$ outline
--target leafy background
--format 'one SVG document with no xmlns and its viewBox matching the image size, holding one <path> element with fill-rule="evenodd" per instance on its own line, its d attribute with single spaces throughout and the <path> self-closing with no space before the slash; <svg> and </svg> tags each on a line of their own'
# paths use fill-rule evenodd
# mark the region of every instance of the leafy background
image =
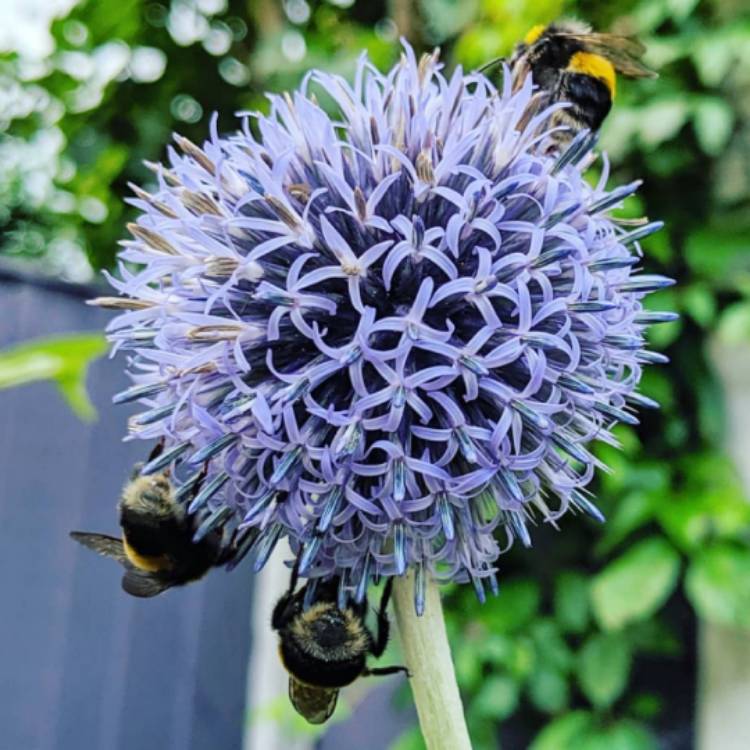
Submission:
<svg viewBox="0 0 750 750">
<path fill-rule="evenodd" d="M 641 427 L 619 429 L 625 451 L 602 448 L 599 455 L 614 471 L 599 478 L 597 492 L 609 520 L 602 528 L 582 519 L 565 518 L 563 533 L 538 529 L 533 550 L 514 550 L 501 559 L 502 595 L 481 607 L 467 589 L 449 591 L 447 609 L 459 677 L 475 748 L 520 747 L 519 736 L 534 750 L 639 750 L 656 747 L 674 711 L 674 683 L 657 677 L 669 673 L 684 681 L 695 665 L 695 617 L 732 627 L 750 628 L 750 509 L 735 471 L 722 451 L 724 431 L 721 391 L 707 355 L 707 341 L 721 341 L 730 352 L 750 337 L 750 13 L 744 0 L 643 0 L 636 2 L 469 0 L 177 0 L 154 2 L 147 0 L 2 0 L 0 8 L 0 124 L 0 261 L 77 282 L 110 265 L 133 209 L 123 202 L 130 180 L 147 187 L 154 178 L 142 160 L 161 161 L 173 130 L 201 142 L 211 113 L 218 110 L 221 131 L 235 127 L 234 111 L 265 108 L 264 91 L 290 89 L 313 66 L 348 74 L 363 47 L 381 67 L 397 59 L 399 33 L 421 48 L 440 45 L 448 63 L 474 67 L 505 53 L 533 25 L 572 13 L 599 28 L 637 34 L 648 44 L 647 62 L 661 74 L 655 81 L 621 82 L 615 107 L 603 130 L 603 146 L 613 159 L 615 181 L 644 177 L 644 188 L 627 210 L 665 220 L 668 228 L 645 243 L 649 270 L 677 277 L 679 286 L 661 293 L 652 306 L 681 312 L 681 320 L 655 330 L 652 344 L 669 355 L 673 364 L 648 371 L 642 390 L 662 403 L 661 411 L 644 414 Z M 92 415 L 80 383 L 88 360 L 101 352 L 96 340 L 34 342 L 0 354 L 0 388 L 43 377 L 54 378 L 81 416 Z M 399 750 L 421 747 L 416 729 L 397 741 Z"/>
</svg>

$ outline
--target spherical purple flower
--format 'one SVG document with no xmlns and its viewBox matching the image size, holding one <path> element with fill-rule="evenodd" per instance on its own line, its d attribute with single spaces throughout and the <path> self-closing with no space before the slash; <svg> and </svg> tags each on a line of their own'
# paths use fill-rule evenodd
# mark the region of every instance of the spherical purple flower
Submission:
<svg viewBox="0 0 750 750">
<path fill-rule="evenodd" d="M 636 423 L 630 407 L 654 403 L 635 392 L 643 364 L 663 359 L 645 350 L 644 328 L 670 316 L 643 311 L 641 299 L 670 280 L 634 273 L 640 261 L 638 241 L 659 226 L 624 228 L 607 213 L 637 189 L 636 183 L 608 191 L 607 170 L 594 188 L 581 175 L 591 160 L 591 138 L 579 136 L 562 155 L 547 156 L 549 111 L 529 116 L 532 82 L 498 91 L 480 75 L 443 75 L 436 54 L 417 62 L 408 46 L 400 63 L 384 76 L 362 57 L 352 86 L 340 77 L 313 71 L 294 94 L 271 97 L 271 115 L 248 114 L 240 134 L 220 138 L 215 127 L 202 149 L 179 137 L 168 168 L 156 167 L 160 187 L 154 195 L 135 189 L 143 214 L 120 255 L 119 306 L 126 310 L 109 326 L 114 348 L 130 350 L 133 386 L 115 401 L 140 400 L 147 408 L 130 422 L 133 436 L 165 439 L 166 450 L 145 472 L 171 465 L 192 512 L 206 513 L 205 529 L 233 517 L 246 534 L 259 570 L 279 537 L 288 536 L 306 577 L 340 576 L 342 595 L 361 599 L 372 576 L 402 574 L 412 565 L 421 585 L 426 575 L 493 586 L 496 557 L 516 539 L 530 545 L 529 524 L 556 520 L 569 508 L 600 515 L 584 493 L 598 463 L 589 448 L 593 439 L 616 443 L 610 431 L 615 422 Z"/>
</svg>

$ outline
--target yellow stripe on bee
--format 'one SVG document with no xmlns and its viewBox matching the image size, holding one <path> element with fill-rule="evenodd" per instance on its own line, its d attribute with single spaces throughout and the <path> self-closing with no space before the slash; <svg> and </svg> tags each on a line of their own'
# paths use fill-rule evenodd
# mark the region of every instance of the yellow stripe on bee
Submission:
<svg viewBox="0 0 750 750">
<path fill-rule="evenodd" d="M 537 41 L 544 31 L 546 26 L 542 24 L 537 24 L 530 29 L 525 36 L 523 40 L 525 44 L 530 45 Z"/>
<path fill-rule="evenodd" d="M 123 538 L 123 546 L 126 556 L 133 566 L 141 570 L 148 572 L 159 572 L 167 569 L 170 565 L 170 560 L 166 555 L 152 556 L 146 556 L 140 554 Z"/>
<path fill-rule="evenodd" d="M 590 76 L 602 81 L 606 85 L 613 100 L 615 98 L 616 88 L 616 76 L 614 67 L 609 60 L 597 54 L 581 51 L 572 54 L 566 70 L 568 71 Z"/>
</svg>

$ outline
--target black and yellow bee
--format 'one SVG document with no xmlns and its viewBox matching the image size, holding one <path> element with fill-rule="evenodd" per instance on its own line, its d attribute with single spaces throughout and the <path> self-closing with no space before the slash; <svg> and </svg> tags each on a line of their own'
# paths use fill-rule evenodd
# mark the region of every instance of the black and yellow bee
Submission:
<svg viewBox="0 0 750 750">
<path fill-rule="evenodd" d="M 122 539 L 104 534 L 76 531 L 70 533 L 75 541 L 100 554 L 114 559 L 125 568 L 121 587 L 128 593 L 137 597 L 152 597 L 172 587 L 183 585 L 201 578 L 212 568 L 228 562 L 247 549 L 247 543 L 238 546 L 236 535 L 226 541 L 223 524 L 229 512 L 221 511 L 200 522 L 197 515 L 191 515 L 175 497 L 175 490 L 167 471 L 142 476 L 138 465 L 132 479 L 125 486 L 119 504 L 119 518 L 123 534 Z M 149 459 L 157 457 L 162 448 L 158 446 Z"/>
<path fill-rule="evenodd" d="M 572 20 L 534 26 L 515 48 L 508 62 L 514 90 L 518 90 L 530 72 L 534 84 L 539 87 L 527 118 L 546 107 L 559 102 L 567 102 L 570 106 L 553 113 L 550 125 L 567 128 L 556 132 L 553 138 L 558 148 L 569 143 L 576 134 L 585 129 L 596 133 L 610 110 L 616 94 L 616 73 L 633 78 L 652 77 L 656 75 L 640 62 L 646 47 L 636 38 L 613 34 L 593 32 L 589 25 Z M 481 69 L 488 69 L 501 60 L 493 60 Z"/>
<path fill-rule="evenodd" d="M 339 690 L 364 675 L 384 675 L 407 671 L 405 667 L 393 666 L 369 669 L 366 663 L 367 656 L 380 657 L 385 650 L 389 636 L 387 608 L 392 588 L 392 578 L 386 582 L 377 615 L 377 630 L 374 636 L 365 623 L 367 600 L 358 603 L 349 601 L 342 609 L 338 603 L 339 577 L 334 577 L 316 584 L 311 602 L 305 603 L 311 581 L 295 593 L 297 574 L 295 566 L 288 591 L 278 602 L 273 612 L 272 625 L 279 635 L 281 660 L 289 675 L 289 698 L 296 711 L 312 724 L 322 724 L 331 716 L 336 706 Z"/>
</svg>

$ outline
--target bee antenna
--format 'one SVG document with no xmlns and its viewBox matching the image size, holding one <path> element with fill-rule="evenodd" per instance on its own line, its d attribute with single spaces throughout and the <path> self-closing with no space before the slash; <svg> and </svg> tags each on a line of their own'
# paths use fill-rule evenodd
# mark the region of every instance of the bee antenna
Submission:
<svg viewBox="0 0 750 750">
<path fill-rule="evenodd" d="M 289 588 L 288 591 L 289 595 L 293 594 L 296 588 L 298 582 L 299 572 L 303 548 L 297 555 L 291 572 Z"/>
<path fill-rule="evenodd" d="M 491 60 L 480 67 L 475 71 L 478 73 L 482 73 L 486 70 L 495 66 L 501 63 L 505 62 L 505 58 L 501 57 L 498 57 Z"/>
</svg>

